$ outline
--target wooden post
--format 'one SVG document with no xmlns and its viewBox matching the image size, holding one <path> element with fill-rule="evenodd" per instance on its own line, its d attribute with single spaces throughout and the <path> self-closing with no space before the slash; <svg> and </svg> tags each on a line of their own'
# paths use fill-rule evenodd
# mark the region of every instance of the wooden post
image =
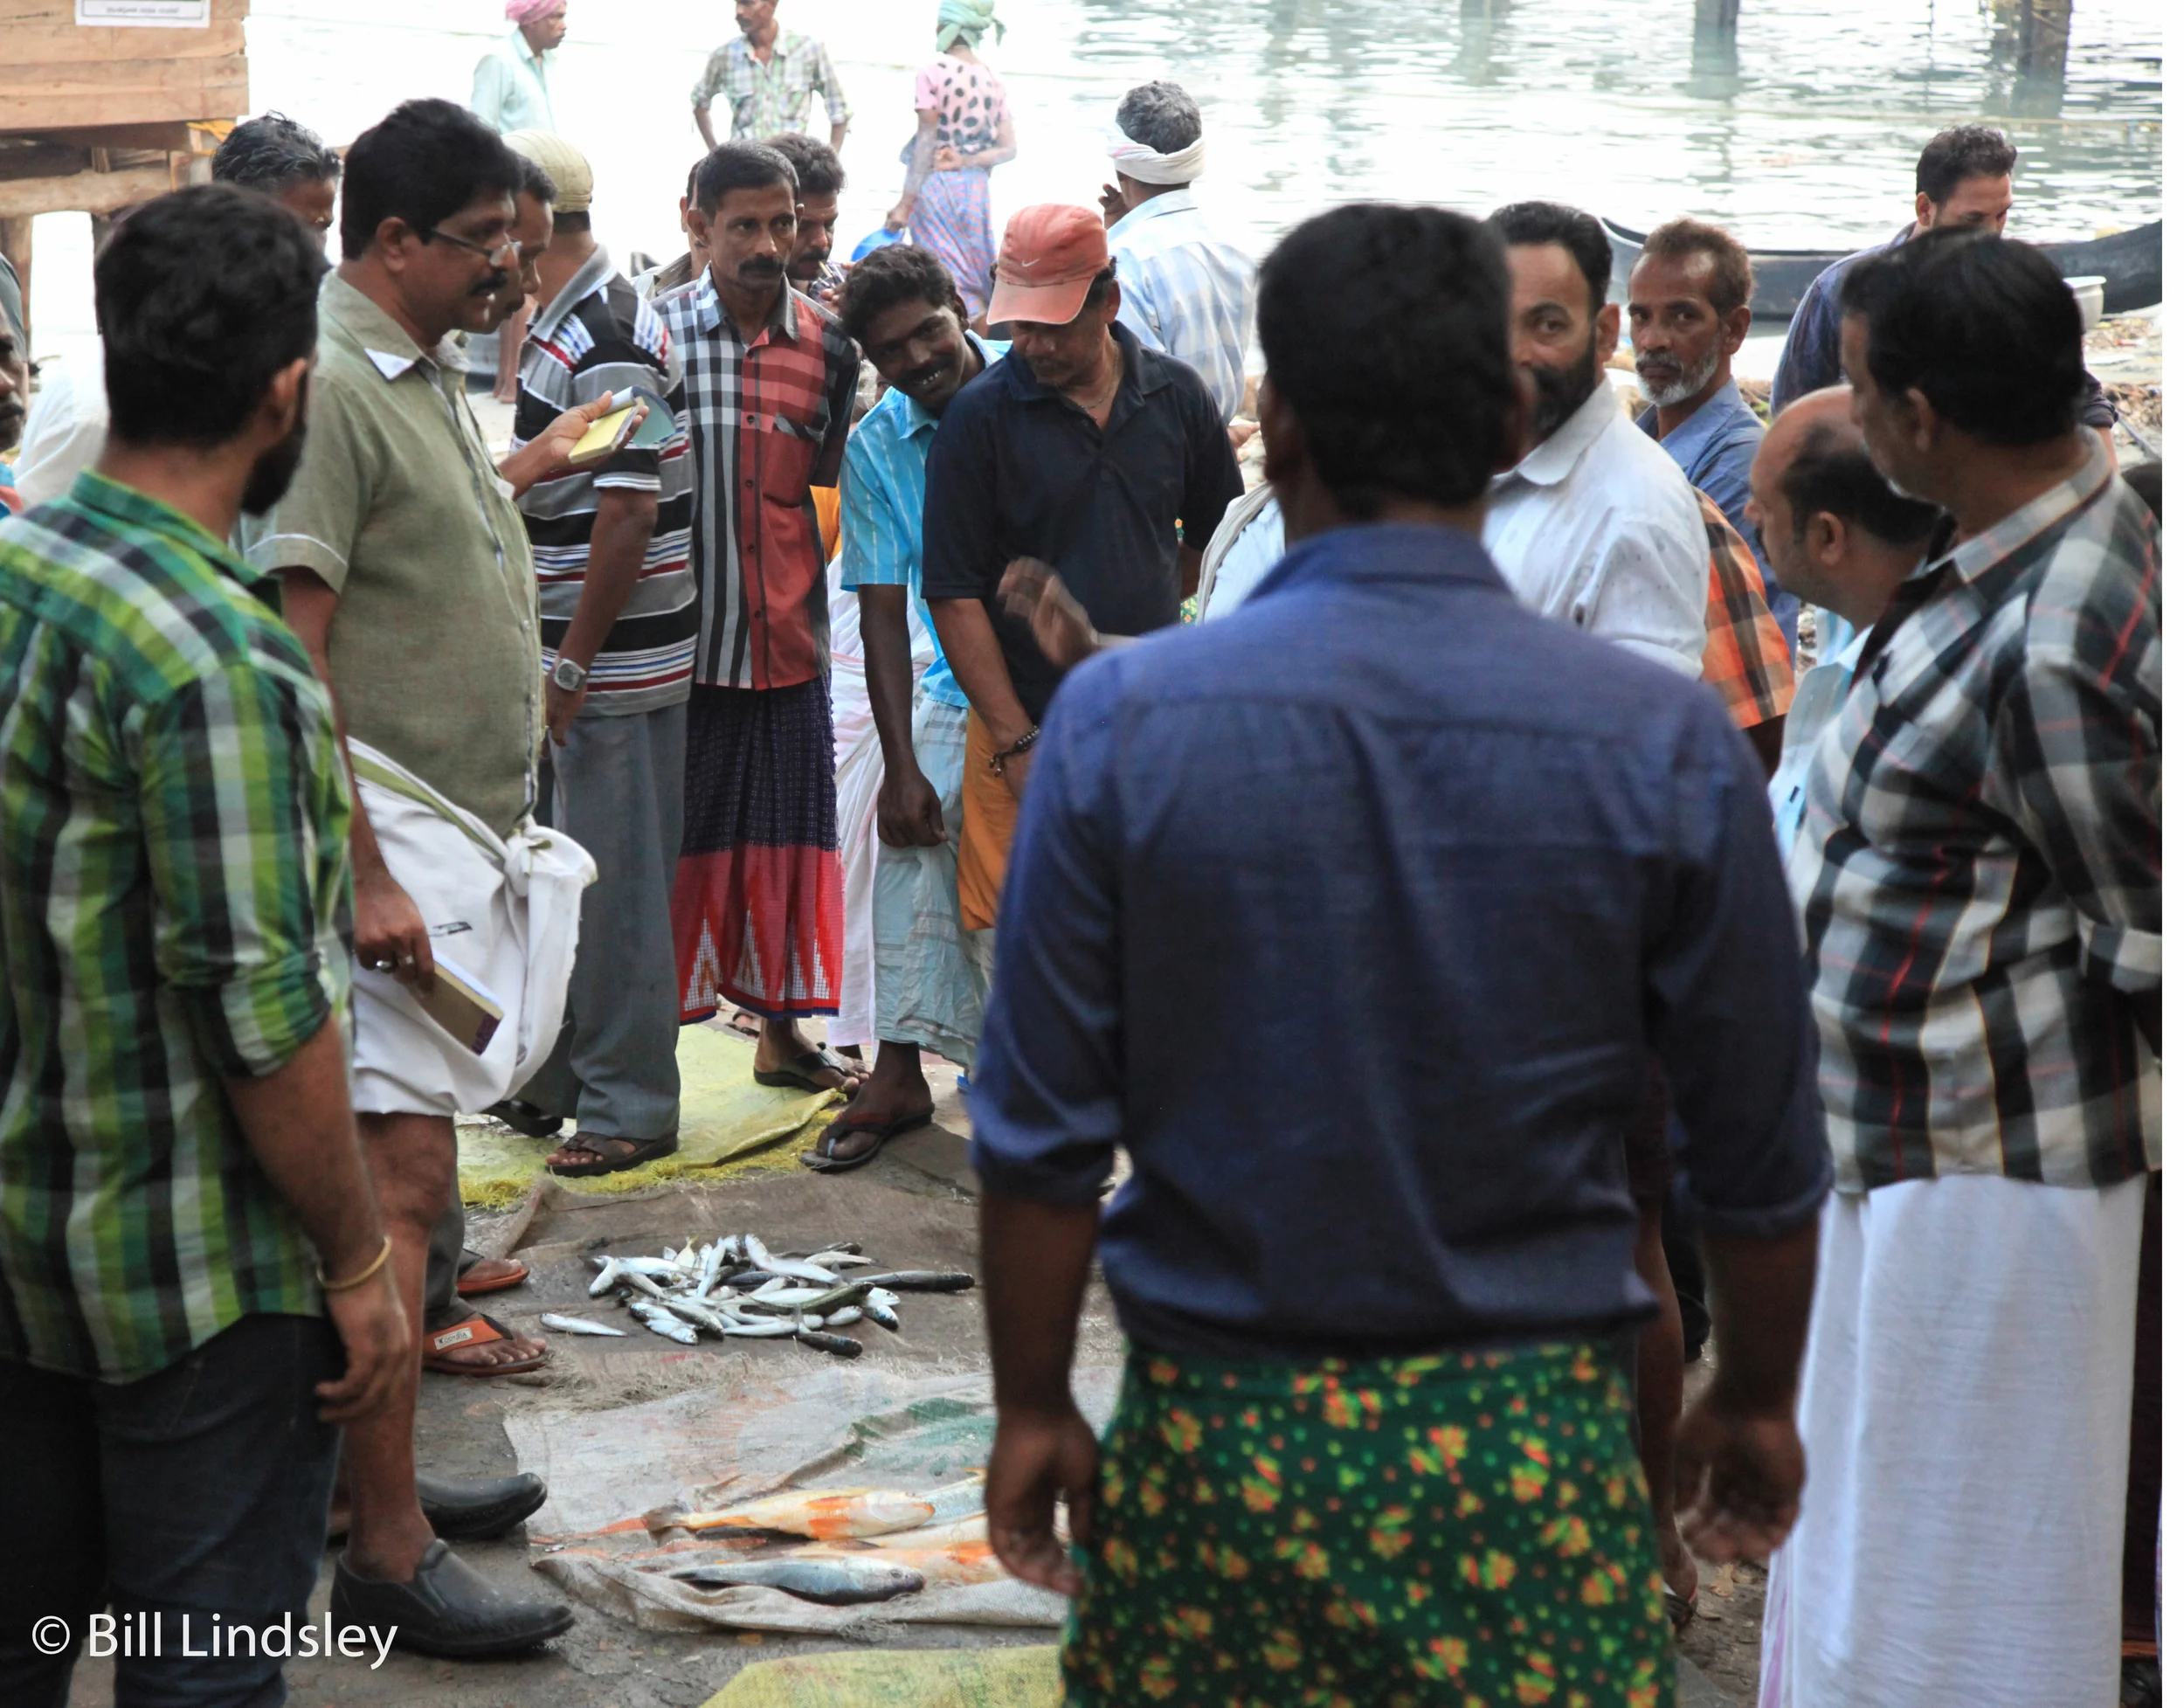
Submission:
<svg viewBox="0 0 2184 1708">
<path fill-rule="evenodd" d="M 2021 73 L 2040 77 L 2060 79 L 2065 72 L 2074 0 L 2020 0 L 2020 24 L 2018 67 Z"/>
</svg>

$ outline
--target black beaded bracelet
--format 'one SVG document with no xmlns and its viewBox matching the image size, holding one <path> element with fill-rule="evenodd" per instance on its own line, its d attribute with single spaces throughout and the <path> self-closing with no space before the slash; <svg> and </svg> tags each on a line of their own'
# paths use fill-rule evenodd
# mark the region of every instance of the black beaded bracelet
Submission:
<svg viewBox="0 0 2184 1708">
<path fill-rule="evenodd" d="M 1006 760 L 1030 751 L 1039 740 L 1040 733 L 1040 728 L 1034 724 L 1007 748 L 990 755 L 987 763 L 991 772 L 997 777 L 1004 776 Z"/>
</svg>

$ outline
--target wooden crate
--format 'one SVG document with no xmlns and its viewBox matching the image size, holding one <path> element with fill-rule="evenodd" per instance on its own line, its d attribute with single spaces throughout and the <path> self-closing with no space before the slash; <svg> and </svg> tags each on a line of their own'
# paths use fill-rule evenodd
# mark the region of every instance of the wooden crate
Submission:
<svg viewBox="0 0 2184 1708">
<path fill-rule="evenodd" d="M 244 28 L 250 0 L 213 0 L 211 24 L 203 28 L 91 27 L 76 25 L 74 0 L 0 0 L 0 134 L 141 126 L 237 117 L 250 110 Z"/>
</svg>

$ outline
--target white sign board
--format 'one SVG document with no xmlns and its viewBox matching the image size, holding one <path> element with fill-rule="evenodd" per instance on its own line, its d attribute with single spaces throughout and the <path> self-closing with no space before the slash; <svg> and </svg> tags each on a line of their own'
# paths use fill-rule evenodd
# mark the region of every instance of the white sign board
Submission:
<svg viewBox="0 0 2184 1708">
<path fill-rule="evenodd" d="M 210 27 L 212 0 L 75 0 L 75 24 L 102 27 L 156 27 L 176 28 Z"/>
</svg>

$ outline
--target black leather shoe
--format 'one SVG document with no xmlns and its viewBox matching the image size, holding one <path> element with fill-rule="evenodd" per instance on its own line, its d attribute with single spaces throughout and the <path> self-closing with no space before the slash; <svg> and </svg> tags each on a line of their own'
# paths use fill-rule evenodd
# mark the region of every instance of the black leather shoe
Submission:
<svg viewBox="0 0 2184 1708">
<path fill-rule="evenodd" d="M 535 1138 L 557 1137 L 567 1117 L 552 1115 L 521 1099 L 511 1098 L 489 1106 L 484 1112 L 525 1136 Z"/>
<path fill-rule="evenodd" d="M 361 1577 L 349 1567 L 345 1552 L 336 1562 L 329 1607 L 335 1623 L 395 1629 L 394 1645 L 425 1656 L 480 1660 L 515 1654 L 536 1647 L 567 1631 L 575 1622 L 572 1610 L 557 1602 L 520 1596 L 500 1590 L 450 1550 L 446 1541 L 436 1540 L 426 1549 L 412 1581 L 399 1584 Z"/>
<path fill-rule="evenodd" d="M 418 1472 L 414 1480 L 423 1513 L 437 1536 L 449 1539 L 488 1539 L 504 1535 L 543 1504 L 548 1491 L 542 1479 L 530 1472 L 486 1481 L 468 1482 L 436 1478 Z"/>
</svg>

